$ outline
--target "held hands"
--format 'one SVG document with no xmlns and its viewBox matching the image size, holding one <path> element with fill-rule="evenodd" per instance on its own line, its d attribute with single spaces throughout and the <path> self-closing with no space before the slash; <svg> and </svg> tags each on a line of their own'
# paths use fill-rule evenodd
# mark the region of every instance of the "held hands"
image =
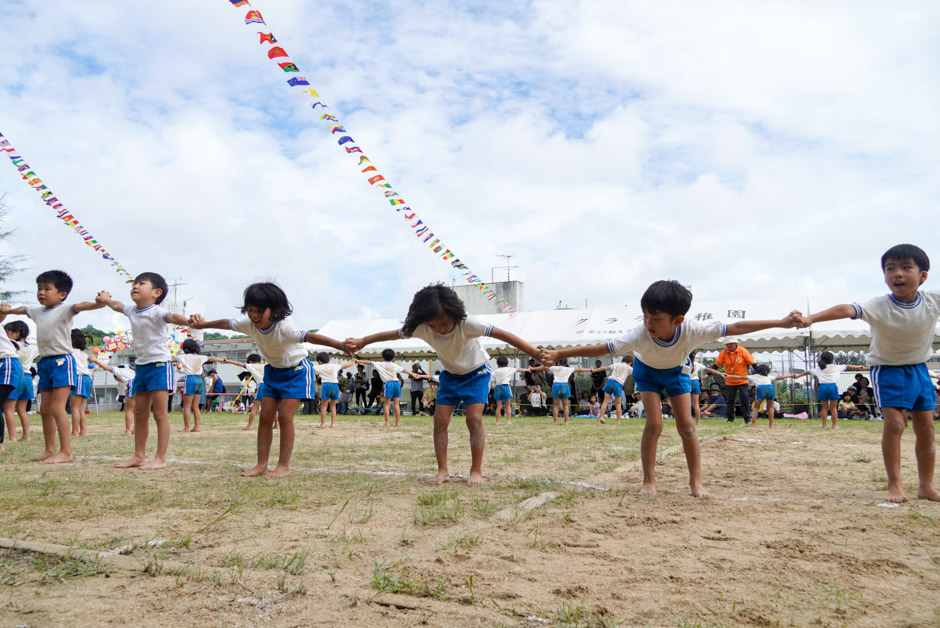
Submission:
<svg viewBox="0 0 940 628">
<path fill-rule="evenodd" d="M 345 338 L 345 348 L 348 353 L 353 357 L 364 345 L 363 338 L 351 338 Z"/>
<path fill-rule="evenodd" d="M 103 306 L 108 305 L 108 303 L 112 298 L 110 293 L 106 291 L 102 290 L 96 295 L 95 302 L 98 305 Z"/>
<path fill-rule="evenodd" d="M 552 351 L 545 349 L 541 349 L 539 355 L 539 360 L 543 365 L 548 366 L 552 366 L 557 359 L 557 351 Z"/>
<path fill-rule="evenodd" d="M 200 313 L 190 315 L 188 322 L 189 327 L 196 329 L 202 329 L 205 327 L 201 326 L 206 322 L 204 318 Z"/>
</svg>

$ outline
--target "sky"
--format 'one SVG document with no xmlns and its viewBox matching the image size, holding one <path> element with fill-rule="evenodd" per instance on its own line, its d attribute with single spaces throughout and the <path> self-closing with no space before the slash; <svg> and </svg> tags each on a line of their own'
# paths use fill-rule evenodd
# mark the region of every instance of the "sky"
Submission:
<svg viewBox="0 0 940 628">
<path fill-rule="evenodd" d="M 432 254 L 366 178 L 259 44 L 257 31 L 271 32 L 380 172 L 470 270 L 488 281 L 502 254 L 514 254 L 512 277 L 525 282 L 526 309 L 636 307 L 644 288 L 656 279 L 678 279 L 702 301 L 770 300 L 782 310 L 864 299 L 886 292 L 879 266 L 880 253 L 894 244 L 912 241 L 940 260 L 933 240 L 940 231 L 940 4 L 933 2 L 629 2 L 553 0 L 486 2 L 256 0 L 267 26 L 243 24 L 246 11 L 223 0 L 169 0 L 156 4 L 105 1 L 5 0 L 0 6 L 5 42 L 0 54 L 0 130 L 77 218 L 132 274 L 151 270 L 184 281 L 177 296 L 201 300 L 208 318 L 232 316 L 248 283 L 277 280 L 294 304 L 294 324 L 317 329 L 330 320 L 404 316 L 415 291 L 432 282 L 464 282 L 462 275 Z M 129 299 L 125 282 L 59 221 L 9 163 L 0 163 L 0 190 L 15 234 L 0 244 L 0 254 L 28 255 L 24 269 L 1 288 L 27 290 L 22 302 L 33 303 L 36 273 L 61 267 L 76 279 L 70 301 L 90 300 L 99 289 Z M 76 318 L 110 331 L 127 325 L 118 315 L 101 310 Z"/>
</svg>

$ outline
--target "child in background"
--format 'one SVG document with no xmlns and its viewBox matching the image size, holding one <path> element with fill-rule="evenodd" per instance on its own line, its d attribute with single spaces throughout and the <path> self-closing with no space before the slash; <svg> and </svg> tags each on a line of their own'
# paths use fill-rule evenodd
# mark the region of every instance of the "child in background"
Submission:
<svg viewBox="0 0 940 628">
<path fill-rule="evenodd" d="M 85 406 L 92 393 L 92 378 L 90 369 L 88 368 L 89 356 L 86 351 L 87 345 L 87 339 L 84 333 L 79 329 L 71 329 L 72 354 L 75 361 L 76 373 L 75 384 L 72 389 L 71 402 L 72 426 L 71 437 L 86 435 L 86 423 Z"/>
<path fill-rule="evenodd" d="M 27 412 L 28 402 L 34 399 L 35 395 L 32 374 L 29 372 L 38 353 L 36 346 L 27 343 L 27 338 L 29 334 L 29 327 L 23 320 L 8 322 L 4 327 L 7 337 L 14 341 L 18 346 L 17 354 L 21 365 L 22 375 L 18 384 L 14 391 L 10 394 L 4 407 L 5 420 L 8 433 L 7 437 L 10 442 L 15 441 L 15 415 L 19 416 L 21 422 L 22 432 L 19 441 L 28 441 L 30 437 L 29 428 L 30 424 Z"/>
<path fill-rule="evenodd" d="M 756 386 L 755 397 L 755 402 L 753 406 L 751 421 L 751 426 L 756 426 L 757 419 L 762 403 L 766 403 L 769 424 L 769 428 L 774 428 L 775 404 L 775 389 L 774 382 L 788 378 L 790 376 L 785 375 L 774 378 L 770 377 L 771 367 L 766 364 L 760 364 L 755 367 L 756 374 L 746 376 L 748 380 Z"/>
<path fill-rule="evenodd" d="M 12 308 L 7 304 L 0 304 L 0 315 L 11 314 L 25 314 L 36 322 L 38 339 L 40 408 L 43 428 L 44 451 L 32 459 L 45 464 L 64 463 L 72 460 L 70 441 L 70 420 L 66 410 L 66 403 L 75 382 L 75 366 L 71 351 L 71 323 L 76 313 L 102 308 L 103 304 L 83 302 L 64 307 L 64 302 L 72 290 L 73 284 L 71 277 L 63 271 L 53 270 L 41 273 L 36 279 L 38 306 Z M 57 432 L 59 436 L 60 447 L 57 454 L 55 438 Z"/>
<path fill-rule="evenodd" d="M 822 428 L 827 429 L 827 414 L 831 417 L 832 429 L 838 429 L 837 422 L 838 415 L 837 404 L 840 397 L 837 384 L 840 376 L 846 369 L 856 369 L 867 370 L 867 367 L 852 365 L 840 365 L 834 364 L 834 353 L 825 350 L 818 356 L 817 367 L 800 373 L 783 376 L 795 379 L 809 375 L 815 376 L 819 383 L 817 393 L 818 399 L 821 405 L 821 412 Z"/>
<path fill-rule="evenodd" d="M 124 389 L 125 434 L 129 435 L 134 434 L 134 419 L 136 407 L 134 393 L 134 381 L 135 373 L 130 364 L 122 364 L 117 367 L 113 367 L 94 356 L 90 356 L 88 360 L 105 370 L 111 372 L 119 384 L 119 392 L 122 385 Z"/>
<path fill-rule="evenodd" d="M 691 411 L 690 378 L 681 371 L 691 350 L 705 343 L 730 334 L 742 334 L 773 327 L 787 327 L 798 323 L 800 314 L 795 311 L 781 320 L 742 321 L 727 325 L 719 322 L 701 323 L 684 319 L 691 305 L 692 293 L 677 281 L 656 281 L 648 288 L 641 299 L 644 324 L 605 344 L 541 352 L 542 361 L 548 363 L 572 356 L 600 357 L 608 353 L 619 355 L 631 350 L 635 356 L 633 377 L 647 418 L 641 444 L 641 458 L 644 478 L 640 494 L 652 497 L 655 493 L 655 461 L 658 442 L 662 429 L 661 390 L 666 389 L 676 416 L 676 426 L 682 440 L 689 471 L 691 495 L 698 497 L 711 497 L 702 484 L 700 450 Z"/>
<path fill-rule="evenodd" d="M 5 406 L 8 397 L 18 386 L 22 378 L 22 369 L 18 354 L 19 345 L 5 334 L 0 334 L 0 407 Z M 0 453 L 5 451 L 4 444 L 5 436 L 4 431 L 5 421 L 0 421 Z"/>
<path fill-rule="evenodd" d="M 257 386 L 254 400 L 250 408 L 248 424 L 242 430 L 250 430 L 256 413 L 260 410 L 263 390 L 264 372 L 265 365 L 260 354 L 253 353 L 248 355 L 244 363 L 228 359 L 225 360 L 226 363 L 235 365 L 240 367 L 246 369 Z"/>
<path fill-rule="evenodd" d="M 629 356 L 625 356 L 620 363 L 615 362 L 610 366 L 603 369 L 611 372 L 603 387 L 604 395 L 603 402 L 600 409 L 599 420 L 601 424 L 606 424 L 605 418 L 610 400 L 613 398 L 615 406 L 616 424 L 619 425 L 621 421 L 622 409 L 623 386 L 627 378 L 631 376 L 633 372 L 633 358 Z"/>
<path fill-rule="evenodd" d="M 848 419 L 860 415 L 860 411 L 857 409 L 856 405 L 852 400 L 851 392 L 845 391 L 842 395 L 838 405 L 838 412 L 840 418 Z"/>
<path fill-rule="evenodd" d="M 570 398 L 571 394 L 569 382 L 571 375 L 575 372 L 592 372 L 593 369 L 569 367 L 567 359 L 561 358 L 558 363 L 552 366 L 544 366 L 535 367 L 532 371 L 547 370 L 552 373 L 553 377 L 552 393 L 553 403 L 552 414 L 553 412 L 553 423 L 557 425 L 559 406 L 563 411 L 564 425 L 568 425 Z"/>
<path fill-rule="evenodd" d="M 317 364 L 314 366 L 314 370 L 321 380 L 321 401 L 320 405 L 321 415 L 321 422 L 319 428 L 325 427 L 325 418 L 328 410 L 331 418 L 330 428 L 335 427 L 336 409 L 340 394 L 338 375 L 343 369 L 353 366 L 357 362 L 353 360 L 341 365 L 330 362 L 329 354 L 321 352 L 316 355 Z"/>
<path fill-rule="evenodd" d="M 368 361 L 356 360 L 356 364 L 367 364 L 372 365 L 383 383 L 383 403 L 384 427 L 389 426 L 391 408 L 394 407 L 395 421 L 395 428 L 400 426 L 400 409 L 401 383 L 399 379 L 399 373 L 405 373 L 415 379 L 431 379 L 427 375 L 419 374 L 406 370 L 394 362 L 395 352 L 389 348 L 382 351 L 382 361 Z"/>
<path fill-rule="evenodd" d="M 530 372 L 529 368 L 508 367 L 508 358 L 500 355 L 497 359 L 497 369 L 493 372 L 496 425 L 499 424 L 501 413 L 505 411 L 507 425 L 511 425 L 512 405 L 512 394 L 511 385 L 515 372 Z"/>
<path fill-rule="evenodd" d="M 692 351 L 689 355 L 686 365 L 690 379 L 691 389 L 690 393 L 691 397 L 693 411 L 695 418 L 695 424 L 699 426 L 701 417 L 701 411 L 699 403 L 701 392 L 701 374 L 708 369 L 700 362 L 695 361 L 696 351 Z"/>
<path fill-rule="evenodd" d="M 457 403 L 466 405 L 466 423 L 470 432 L 471 464 L 468 486 L 482 485 L 482 461 L 485 443 L 482 413 L 488 397 L 490 376 L 489 357 L 476 338 L 488 336 L 512 345 L 535 357 L 538 350 L 515 335 L 467 316 L 463 303 L 452 289 L 440 284 L 425 287 L 416 293 L 401 329 L 387 331 L 356 339 L 350 338 L 346 341 L 347 350 L 353 353 L 374 342 L 390 341 L 401 338 L 415 337 L 425 341 L 436 351 L 445 371 L 441 373 L 434 417 L 434 447 L 439 472 L 429 482 L 433 484 L 441 484 L 449 479 L 447 462 L 448 430 Z"/>
<path fill-rule="evenodd" d="M 182 395 L 182 410 L 184 422 L 183 432 L 200 432 L 200 416 L 199 404 L 196 400 L 197 396 L 201 398 L 205 393 L 204 382 L 202 374 L 204 363 L 226 363 L 225 359 L 209 356 L 200 355 L 200 345 L 195 339 L 187 338 L 181 345 L 182 353 L 174 357 L 173 361 L 181 368 L 185 377 L 185 382 Z M 193 425 L 190 429 L 190 412 L 193 417 Z"/>
<path fill-rule="evenodd" d="M 936 404 L 935 394 L 925 362 L 933 355 L 932 343 L 940 312 L 940 291 L 919 291 L 929 272 L 929 258 L 923 250 L 911 244 L 901 244 L 890 248 L 881 258 L 881 269 L 890 294 L 872 299 L 864 304 L 842 304 L 802 318 L 803 327 L 818 322 L 848 318 L 865 320 L 871 327 L 871 347 L 866 359 L 870 367 L 877 405 L 883 409 L 883 428 L 882 449 L 888 480 L 888 501 L 898 503 L 907 501 L 901 477 L 901 438 L 906 426 L 906 411 L 913 419 L 919 485 L 918 497 L 940 502 L 940 493 L 933 486 L 936 452 L 932 411 Z"/>
<path fill-rule="evenodd" d="M 294 312 L 284 291 L 274 283 L 261 282 L 249 285 L 244 292 L 244 300 L 240 310 L 245 317 L 207 321 L 197 313 L 190 318 L 190 327 L 197 329 L 209 328 L 235 331 L 252 337 L 267 362 L 264 371 L 264 386 L 259 396 L 262 400 L 257 439 L 257 464 L 241 474 L 245 477 L 262 475 L 270 479 L 285 477 L 290 473 L 289 465 L 295 434 L 293 417 L 301 401 L 313 397 L 313 383 L 315 376 L 307 357 L 308 353 L 304 343 L 320 344 L 344 351 L 343 343 L 322 335 L 299 329 L 285 319 Z M 277 466 L 272 470 L 268 470 L 275 418 L 280 421 L 280 446 Z"/>
</svg>

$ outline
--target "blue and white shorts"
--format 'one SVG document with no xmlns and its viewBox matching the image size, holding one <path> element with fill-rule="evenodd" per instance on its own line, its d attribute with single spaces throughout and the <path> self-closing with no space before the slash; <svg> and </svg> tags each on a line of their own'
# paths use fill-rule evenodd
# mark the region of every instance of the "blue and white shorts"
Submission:
<svg viewBox="0 0 940 628">
<path fill-rule="evenodd" d="M 401 382 L 397 381 L 391 381 L 385 382 L 383 392 L 383 396 L 387 398 L 396 399 L 401 397 Z"/>
<path fill-rule="evenodd" d="M 689 391 L 693 394 L 701 394 L 700 380 L 696 379 L 694 380 L 690 379 L 691 390 Z"/>
<path fill-rule="evenodd" d="M 494 399 L 498 401 L 504 401 L 512 399 L 512 392 L 510 386 L 506 384 L 495 386 L 494 393 Z"/>
<path fill-rule="evenodd" d="M 67 387 L 71 389 L 75 384 L 76 380 L 76 373 L 74 357 L 70 354 L 54 356 L 47 356 L 43 357 L 39 360 L 37 368 L 39 375 L 39 389 L 40 391 L 63 387 Z"/>
<path fill-rule="evenodd" d="M 771 401 L 775 401 L 775 387 L 772 385 L 760 385 L 756 387 L 756 399 L 759 401 L 764 401 L 766 400 Z"/>
<path fill-rule="evenodd" d="M 204 395 L 205 387 L 205 383 L 203 377 L 200 375 L 187 375 L 186 377 L 183 394 L 188 396 L 191 395 Z"/>
<path fill-rule="evenodd" d="M 262 398 L 266 397 L 278 400 L 283 399 L 314 399 L 314 376 L 313 369 L 306 357 L 297 366 L 285 368 L 276 368 L 269 364 L 265 364 L 263 390 L 259 389 L 258 397 Z"/>
<path fill-rule="evenodd" d="M 0 385 L 13 387 L 10 398 L 12 398 L 12 393 L 16 391 L 19 387 L 23 378 L 23 373 L 22 366 L 18 358 L 14 357 L 0 359 Z"/>
<path fill-rule="evenodd" d="M 133 379 L 126 383 L 126 389 L 125 398 L 134 398 L 134 381 Z"/>
<path fill-rule="evenodd" d="M 264 386 L 263 382 L 258 384 L 256 391 L 255 397 L 258 401 L 259 400 L 263 397 L 264 387 Z"/>
<path fill-rule="evenodd" d="M 552 397 L 556 399 L 566 399 L 570 398 L 570 388 L 569 384 L 565 383 L 554 383 L 552 387 Z"/>
<path fill-rule="evenodd" d="M 614 397 L 623 397 L 623 385 L 619 382 L 613 379 L 607 379 L 607 380 L 603 388 L 604 392 L 609 394 Z"/>
<path fill-rule="evenodd" d="M 35 392 L 32 375 L 24 371 L 17 387 L 8 398 L 14 400 L 33 400 L 35 397 Z"/>
<path fill-rule="evenodd" d="M 477 403 L 485 404 L 488 399 L 491 370 L 487 363 L 467 373 L 460 375 L 454 374 L 447 371 L 442 371 L 440 377 L 440 385 L 436 400 L 437 405 L 455 406 L 462 400 L 466 406 Z"/>
<path fill-rule="evenodd" d="M 72 389 L 71 394 L 74 396 L 80 396 L 86 399 L 91 398 L 92 384 L 92 379 L 90 375 L 76 374 L 76 384 Z"/>
<path fill-rule="evenodd" d="M 633 374 L 637 392 L 653 392 L 660 394 L 665 389 L 668 396 L 671 397 L 691 392 L 691 380 L 688 374 L 682 373 L 682 365 L 669 369 L 655 369 L 644 364 L 639 359 L 635 359 Z"/>
<path fill-rule="evenodd" d="M 321 400 L 339 400 L 339 388 L 338 383 L 323 383 L 321 387 Z M 400 390 L 399 395 L 400 397 Z"/>
<path fill-rule="evenodd" d="M 897 408 L 915 411 L 932 410 L 936 404 L 936 395 L 926 365 L 922 364 L 893 366 L 883 365 L 871 367 L 871 379 L 874 390 L 876 404 L 880 407 Z"/>
<path fill-rule="evenodd" d="M 168 362 L 158 362 L 147 364 L 136 364 L 134 383 L 135 394 L 158 391 L 172 391 L 174 388 L 174 377 L 172 363 Z"/>
<path fill-rule="evenodd" d="M 819 384 L 817 393 L 819 401 L 837 401 L 840 397 L 838 390 L 837 384 L 833 383 L 823 383 Z"/>
</svg>

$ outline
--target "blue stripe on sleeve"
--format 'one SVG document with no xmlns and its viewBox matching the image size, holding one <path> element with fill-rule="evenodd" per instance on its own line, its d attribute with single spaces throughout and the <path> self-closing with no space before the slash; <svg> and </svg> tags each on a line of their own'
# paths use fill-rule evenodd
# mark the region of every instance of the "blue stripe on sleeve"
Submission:
<svg viewBox="0 0 940 628">
<path fill-rule="evenodd" d="M 728 332 L 728 325 L 722 322 L 721 327 L 721 337 L 727 336 Z"/>
<path fill-rule="evenodd" d="M 606 342 L 606 346 L 609 354 L 614 354 L 614 350 L 612 341 Z"/>
<path fill-rule="evenodd" d="M 856 303 L 852 303 L 851 305 L 853 308 L 855 312 L 854 316 L 850 317 L 853 319 L 857 319 L 861 318 L 863 311 L 860 305 Z"/>
<path fill-rule="evenodd" d="M 405 337 L 403 334 L 403 333 L 402 329 L 398 329 L 397 332 L 400 339 L 404 339 Z"/>
<path fill-rule="evenodd" d="M 494 327 L 493 325 L 489 325 L 484 334 L 486 336 L 491 337 Z"/>
<path fill-rule="evenodd" d="M 308 332 L 307 330 L 303 330 L 305 331 L 301 331 L 299 338 L 299 342 L 303 343 L 306 342 L 305 337 Z"/>
</svg>

